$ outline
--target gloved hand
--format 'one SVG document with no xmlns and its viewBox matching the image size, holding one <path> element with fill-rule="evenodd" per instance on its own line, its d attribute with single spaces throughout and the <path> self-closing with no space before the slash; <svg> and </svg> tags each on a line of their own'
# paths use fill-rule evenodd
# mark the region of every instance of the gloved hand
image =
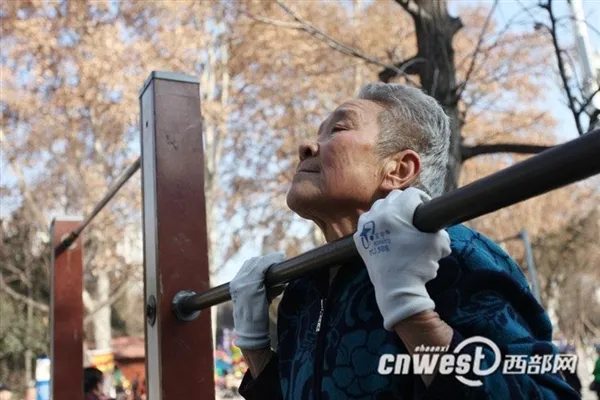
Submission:
<svg viewBox="0 0 600 400">
<path fill-rule="evenodd" d="M 368 211 L 360 216 L 357 231 L 353 237 L 358 251 L 366 265 L 371 282 L 374 286 L 377 304 L 384 320 L 384 327 L 391 331 L 397 323 L 424 310 L 433 310 L 435 306 L 424 285 L 436 277 L 439 266 L 438 261 L 451 253 L 449 234 L 443 230 L 436 233 L 423 233 L 413 226 L 413 216 L 417 206 L 431 199 L 426 193 L 416 188 L 409 188 L 405 190 L 394 190 L 384 199 L 377 200 Z"/>
<path fill-rule="evenodd" d="M 271 253 L 265 256 L 252 258 L 246 261 L 230 283 L 229 288 L 233 304 L 234 327 L 236 335 L 235 345 L 242 349 L 260 349 L 270 346 L 269 325 L 269 303 L 264 280 L 269 267 L 284 260 L 285 256 L 281 253 Z"/>
</svg>

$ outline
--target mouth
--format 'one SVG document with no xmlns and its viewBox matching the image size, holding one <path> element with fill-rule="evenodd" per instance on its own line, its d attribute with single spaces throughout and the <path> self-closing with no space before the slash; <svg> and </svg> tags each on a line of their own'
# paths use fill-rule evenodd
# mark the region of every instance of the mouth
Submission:
<svg viewBox="0 0 600 400">
<path fill-rule="evenodd" d="M 318 173 L 319 171 L 319 169 L 314 167 L 315 166 L 310 167 L 312 166 L 304 165 L 306 166 L 300 166 L 296 171 L 296 173 Z"/>
</svg>

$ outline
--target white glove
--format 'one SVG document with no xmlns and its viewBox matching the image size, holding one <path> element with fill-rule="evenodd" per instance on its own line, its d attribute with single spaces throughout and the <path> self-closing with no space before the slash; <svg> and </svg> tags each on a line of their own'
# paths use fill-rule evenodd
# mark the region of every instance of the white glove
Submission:
<svg viewBox="0 0 600 400">
<path fill-rule="evenodd" d="M 413 216 L 417 206 L 431 199 L 426 193 L 416 188 L 409 188 L 404 191 L 395 189 L 384 199 L 377 200 L 369 211 L 360 216 L 357 231 L 353 237 L 358 251 L 366 265 L 371 282 L 374 286 L 377 303 L 384 320 L 384 328 L 391 331 L 396 324 L 405 319 L 420 312 L 435 309 L 435 304 L 425 288 L 425 284 L 436 277 L 439 266 L 438 261 L 451 253 L 449 234 L 443 230 L 436 233 L 423 233 L 413 226 Z"/>
<path fill-rule="evenodd" d="M 233 306 L 234 329 L 236 334 L 235 345 L 242 349 L 260 349 L 270 346 L 269 323 L 269 303 L 264 280 L 269 267 L 284 260 L 285 256 L 281 253 L 271 253 L 265 256 L 252 258 L 245 262 L 229 285 L 229 290 L 232 298 Z"/>
</svg>

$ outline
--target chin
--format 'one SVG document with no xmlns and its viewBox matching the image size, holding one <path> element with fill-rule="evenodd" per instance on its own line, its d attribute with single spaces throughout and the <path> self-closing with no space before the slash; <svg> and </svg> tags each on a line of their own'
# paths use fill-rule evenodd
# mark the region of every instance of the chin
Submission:
<svg viewBox="0 0 600 400">
<path fill-rule="evenodd" d="M 301 217 L 307 219 L 311 219 L 310 215 L 313 214 L 309 211 L 314 209 L 318 201 L 317 196 L 311 195 L 295 189 L 293 186 L 288 193 L 286 200 L 287 206 L 294 212 Z"/>
</svg>

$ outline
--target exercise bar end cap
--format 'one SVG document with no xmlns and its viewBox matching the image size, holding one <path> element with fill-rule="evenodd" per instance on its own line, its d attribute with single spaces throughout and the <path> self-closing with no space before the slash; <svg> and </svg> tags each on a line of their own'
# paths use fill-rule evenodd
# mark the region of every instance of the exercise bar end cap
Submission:
<svg viewBox="0 0 600 400">
<path fill-rule="evenodd" d="M 189 322 L 195 320 L 200 315 L 201 311 L 196 311 L 189 313 L 184 312 L 181 308 L 181 302 L 188 298 L 196 295 L 196 292 L 188 290 L 182 290 L 175 295 L 172 300 L 171 309 L 177 320 L 182 321 Z"/>
</svg>

